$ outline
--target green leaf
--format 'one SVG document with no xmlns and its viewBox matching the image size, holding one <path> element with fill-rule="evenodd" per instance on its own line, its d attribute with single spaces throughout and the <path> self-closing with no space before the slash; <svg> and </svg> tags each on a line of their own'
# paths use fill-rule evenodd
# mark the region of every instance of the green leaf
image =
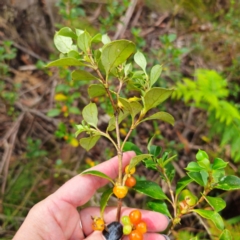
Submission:
<svg viewBox="0 0 240 240">
<path fill-rule="evenodd" d="M 219 240 L 232 240 L 232 236 L 230 231 L 226 229 L 221 233 L 221 234 L 219 238 Z"/>
<path fill-rule="evenodd" d="M 113 185 L 115 184 L 113 180 L 107 175 L 99 171 L 95 170 L 87 170 L 83 172 L 79 175 L 92 175 L 100 177 L 106 179 L 112 183 Z"/>
<path fill-rule="evenodd" d="M 98 111 L 97 107 L 95 103 L 88 103 L 90 104 L 86 105 L 82 111 L 83 118 L 88 124 L 92 126 L 97 127 L 98 119 Z"/>
<path fill-rule="evenodd" d="M 162 148 L 160 146 L 152 145 L 148 148 L 150 154 L 154 156 L 156 159 L 158 157 L 161 152 Z"/>
<path fill-rule="evenodd" d="M 60 29 L 57 33 L 59 35 L 72 38 L 76 40 L 77 39 L 77 35 L 73 32 L 71 28 L 67 27 L 64 27 Z"/>
<path fill-rule="evenodd" d="M 159 170 L 157 168 L 157 163 L 151 159 L 146 159 L 145 161 L 144 159 L 144 163 L 146 167 L 146 168 L 155 170 Z"/>
<path fill-rule="evenodd" d="M 134 56 L 134 61 L 142 68 L 145 73 L 146 71 L 147 62 L 145 57 L 142 52 L 137 51 Z"/>
<path fill-rule="evenodd" d="M 88 89 L 88 93 L 90 97 L 91 98 L 100 97 L 106 95 L 106 91 L 104 86 L 101 84 L 93 84 L 89 86 Z"/>
<path fill-rule="evenodd" d="M 213 197 L 207 196 L 205 197 L 210 206 L 214 209 L 214 211 L 218 212 L 225 208 L 226 207 L 226 203 L 223 199 L 218 197 Z"/>
<path fill-rule="evenodd" d="M 83 33 L 78 36 L 77 43 L 79 48 L 86 54 L 88 54 L 90 50 L 91 42 L 91 38 L 90 34 L 86 31 L 83 32 Z"/>
<path fill-rule="evenodd" d="M 62 53 L 67 53 L 72 50 L 72 44 L 73 42 L 71 37 L 67 37 L 65 36 L 59 35 L 58 31 L 54 36 L 54 43 L 57 49 Z"/>
<path fill-rule="evenodd" d="M 105 35 L 102 35 L 102 43 L 105 45 L 111 42 L 111 40 L 107 34 L 103 34 Z"/>
<path fill-rule="evenodd" d="M 158 87 L 154 87 L 156 88 L 152 88 L 146 92 L 145 96 L 143 97 L 144 105 L 144 111 L 145 113 L 149 110 L 157 106 L 168 98 L 172 94 L 173 90 L 169 89 L 160 88 Z"/>
<path fill-rule="evenodd" d="M 102 34 L 98 33 L 91 39 L 92 44 L 93 43 L 100 43 L 102 40 Z"/>
<path fill-rule="evenodd" d="M 81 80 L 85 81 L 83 80 L 87 81 L 99 79 L 97 77 L 86 71 L 82 70 L 76 70 L 74 71 L 73 71 L 71 75 L 73 80 Z"/>
<path fill-rule="evenodd" d="M 61 111 L 60 109 L 52 109 L 48 111 L 47 114 L 48 117 L 55 117 L 59 115 L 60 115 Z"/>
<path fill-rule="evenodd" d="M 161 199 L 159 200 L 165 199 L 169 200 L 160 187 L 157 183 L 149 181 L 145 181 L 145 180 L 143 181 L 137 181 L 136 185 L 133 188 L 134 190 L 138 192 L 146 195 L 152 198 L 157 199 Z"/>
<path fill-rule="evenodd" d="M 206 158 L 206 159 L 210 159 L 209 158 L 206 152 L 202 150 L 199 150 L 196 155 L 197 162 L 198 161 L 200 161 Z"/>
<path fill-rule="evenodd" d="M 80 61 L 75 58 L 69 57 L 65 58 L 62 58 L 55 61 L 53 61 L 47 64 L 46 67 L 59 66 L 87 66 L 87 65 Z"/>
<path fill-rule="evenodd" d="M 142 122 L 149 120 L 161 120 L 165 122 L 170 123 L 172 125 L 174 125 L 174 119 L 172 115 L 166 112 L 158 112 L 146 118 L 141 121 Z"/>
<path fill-rule="evenodd" d="M 77 131 L 75 133 L 75 137 L 76 137 L 81 133 L 89 130 L 85 128 L 84 127 L 84 126 L 80 124 L 78 125 L 76 125 Z"/>
<path fill-rule="evenodd" d="M 101 215 L 103 216 L 104 211 L 107 205 L 107 201 L 108 202 L 110 198 L 113 193 L 113 189 L 112 188 L 108 188 L 108 189 L 104 191 L 101 197 L 100 202 L 100 207 Z"/>
<path fill-rule="evenodd" d="M 132 110 L 131 106 L 127 99 L 125 98 L 123 98 L 119 97 L 118 99 L 121 104 L 123 105 L 123 109 L 124 109 L 130 113 L 131 115 Z"/>
<path fill-rule="evenodd" d="M 141 151 L 134 143 L 130 142 L 126 142 L 123 148 L 123 150 L 124 152 L 129 151 L 134 151 L 136 154 L 137 155 L 143 154 L 142 153 Z"/>
<path fill-rule="evenodd" d="M 98 140 L 99 140 L 100 136 L 101 135 L 95 135 L 93 136 L 92 136 L 85 138 L 80 139 L 80 144 L 82 147 L 88 151 L 93 147 L 94 147 Z"/>
<path fill-rule="evenodd" d="M 228 163 L 229 162 L 226 162 L 223 160 L 219 158 L 215 158 L 212 165 L 212 169 L 215 170 L 222 169 L 226 167 Z"/>
<path fill-rule="evenodd" d="M 190 162 L 185 169 L 190 172 L 200 172 L 202 169 L 197 162 Z"/>
<path fill-rule="evenodd" d="M 142 155 L 138 155 L 132 158 L 129 164 L 129 170 L 130 170 L 134 167 L 139 163 L 145 159 L 149 158 L 150 157 L 152 156 L 149 154 L 140 154 Z"/>
<path fill-rule="evenodd" d="M 131 116 L 134 121 L 135 116 L 142 110 L 142 106 L 139 102 L 135 101 L 131 102 L 130 101 L 130 105 L 132 109 Z"/>
<path fill-rule="evenodd" d="M 230 176 L 226 176 L 222 177 L 218 183 L 215 187 L 216 188 L 229 191 L 230 190 L 235 190 L 240 189 L 240 178 L 236 177 L 238 176 L 231 175 Z"/>
<path fill-rule="evenodd" d="M 160 200 L 156 201 L 153 201 L 147 202 L 147 206 L 153 211 L 162 213 L 162 214 L 166 215 L 171 218 L 172 218 L 172 217 L 168 209 L 168 208 L 167 204 L 163 201 L 159 201 Z"/>
<path fill-rule="evenodd" d="M 208 210 L 197 209 L 193 209 L 192 211 L 197 213 L 204 218 L 211 220 L 215 225 L 218 229 L 223 230 L 224 228 L 224 223 L 221 217 L 217 212 Z"/>
<path fill-rule="evenodd" d="M 186 174 L 191 178 L 191 179 L 199 184 L 199 185 L 204 186 L 206 185 L 208 176 L 205 171 L 201 171 L 199 172 L 190 172 Z"/>
<path fill-rule="evenodd" d="M 104 47 L 102 49 L 102 53 L 101 58 L 102 64 L 107 74 L 114 68 L 118 66 L 127 60 L 135 51 L 135 45 L 133 42 L 126 40 L 117 40 L 104 45 Z"/>
<path fill-rule="evenodd" d="M 152 67 L 150 74 L 150 86 L 153 86 L 156 81 L 157 81 L 161 74 L 162 70 L 162 66 L 160 65 L 156 65 Z"/>
<path fill-rule="evenodd" d="M 194 180 L 192 179 L 188 176 L 186 176 L 182 178 L 177 182 L 176 191 L 176 195 L 177 195 L 187 186 Z"/>
<path fill-rule="evenodd" d="M 76 50 L 72 50 L 67 53 L 67 57 L 78 59 L 80 59 L 81 56 L 80 56 L 79 52 L 75 51 Z"/>
<path fill-rule="evenodd" d="M 73 114 L 80 114 L 80 112 L 79 108 L 75 107 L 73 107 L 73 106 L 69 108 L 69 112 Z"/>
</svg>

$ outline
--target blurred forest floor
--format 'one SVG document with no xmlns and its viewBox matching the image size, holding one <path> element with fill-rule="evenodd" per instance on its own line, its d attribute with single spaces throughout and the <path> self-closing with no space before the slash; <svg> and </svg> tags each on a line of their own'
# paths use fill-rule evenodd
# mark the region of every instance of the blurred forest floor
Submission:
<svg viewBox="0 0 240 240">
<path fill-rule="evenodd" d="M 160 86 L 165 87 L 174 87 L 185 78 L 194 79 L 195 69 L 213 69 L 224 77 L 229 93 L 226 99 L 239 109 L 240 99 L 240 5 L 239 1 L 212 0 L 206 1 L 134 0 L 130 1 L 84 0 L 80 1 L 68 0 L 8 0 L 1 0 L 0 5 L 0 185 L 0 239 L 11 239 L 29 210 L 33 205 L 53 192 L 67 180 L 83 170 L 115 155 L 114 150 L 104 138 L 89 152 L 82 150 L 74 136 L 74 123 L 78 123 L 82 120 L 79 113 L 88 101 L 85 86 L 71 85 L 70 72 L 67 68 L 59 69 L 55 68 L 47 69 L 43 67 L 48 61 L 57 59 L 58 54 L 53 44 L 54 33 L 62 26 L 87 30 L 93 34 L 100 32 L 107 33 L 111 39 L 125 38 L 133 41 L 146 56 L 151 65 L 159 63 L 164 65 Z M 174 127 L 164 123 L 154 122 L 143 123 L 130 139 L 144 151 L 149 137 L 159 134 L 154 143 L 178 156 L 174 164 L 179 178 L 184 176 L 183 168 L 194 158 L 198 148 L 207 151 L 212 158 L 217 156 L 229 161 L 229 173 L 240 175 L 239 160 L 231 155 L 231 143 L 221 144 L 221 135 L 209 133 L 214 125 L 208 121 L 209 112 L 193 104 L 188 104 L 182 98 L 169 100 L 163 107 L 175 117 L 176 122 Z M 226 219 L 235 219 L 234 223 L 239 224 L 240 207 L 238 203 L 240 199 L 240 193 L 236 191 L 226 194 L 222 193 L 228 206 L 221 214 Z M 204 232 L 203 228 L 193 215 L 183 221 L 180 231 Z M 131 206 L 144 207 L 146 199 L 137 194 L 131 193 L 126 202 Z M 138 166 L 138 175 L 147 177 L 152 181 L 159 177 L 153 172 L 147 175 L 143 167 Z M 58 101 L 55 94 L 64 90 L 67 97 L 66 102 Z M 100 126 L 106 126 L 108 120 L 102 116 Z M 180 233 L 175 233 L 175 239 L 184 239 Z M 90 203 L 94 205 L 99 196 L 97 195 Z M 234 229 L 239 232 L 240 225 L 236 225 Z M 234 131 L 235 137 L 239 135 L 239 131 Z M 125 134 L 123 125 L 121 135 Z"/>
</svg>

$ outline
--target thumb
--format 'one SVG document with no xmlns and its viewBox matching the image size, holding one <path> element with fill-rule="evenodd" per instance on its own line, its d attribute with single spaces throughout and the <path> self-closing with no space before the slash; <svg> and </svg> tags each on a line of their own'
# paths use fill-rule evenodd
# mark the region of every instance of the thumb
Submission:
<svg viewBox="0 0 240 240">
<path fill-rule="evenodd" d="M 105 240 L 105 237 L 103 236 L 101 231 L 94 231 L 94 232 L 90 234 L 87 238 L 84 239 L 86 240 Z"/>
</svg>

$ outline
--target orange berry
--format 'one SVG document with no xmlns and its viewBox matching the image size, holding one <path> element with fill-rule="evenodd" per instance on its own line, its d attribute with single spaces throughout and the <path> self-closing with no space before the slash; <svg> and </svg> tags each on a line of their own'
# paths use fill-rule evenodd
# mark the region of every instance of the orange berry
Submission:
<svg viewBox="0 0 240 240">
<path fill-rule="evenodd" d="M 141 220 L 142 216 L 140 211 L 136 209 L 136 210 L 131 211 L 129 215 L 130 220 L 132 224 L 138 224 Z"/>
<path fill-rule="evenodd" d="M 129 235 L 129 239 L 132 240 L 143 240 L 143 234 L 137 230 L 133 230 Z"/>
<path fill-rule="evenodd" d="M 125 186 L 119 186 L 115 185 L 113 189 L 113 193 L 114 193 L 116 197 L 120 199 L 125 197 L 126 196 L 128 192 L 128 188 Z"/>
<path fill-rule="evenodd" d="M 135 166 L 134 168 L 133 166 L 129 171 L 129 165 L 127 165 L 125 169 L 125 173 L 128 174 L 134 174 L 136 170 Z"/>
<path fill-rule="evenodd" d="M 128 177 L 125 183 L 126 186 L 131 188 L 132 187 L 136 185 L 136 179 L 134 177 L 130 176 L 131 177 Z"/>
<path fill-rule="evenodd" d="M 147 226 L 145 222 L 144 221 L 140 221 L 136 226 L 136 230 L 137 230 L 143 234 L 147 232 Z"/>
<path fill-rule="evenodd" d="M 67 112 L 68 108 L 65 104 L 64 106 L 61 107 L 61 111 L 63 112 Z"/>
<path fill-rule="evenodd" d="M 94 219 L 93 217 L 92 229 L 95 231 L 103 231 L 105 227 L 105 225 L 104 220 L 100 217 L 95 217 Z"/>
</svg>

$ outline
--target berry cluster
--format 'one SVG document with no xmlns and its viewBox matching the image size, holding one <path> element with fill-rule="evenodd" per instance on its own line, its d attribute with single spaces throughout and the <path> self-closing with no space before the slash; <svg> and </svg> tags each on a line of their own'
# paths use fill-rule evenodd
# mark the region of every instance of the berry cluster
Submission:
<svg viewBox="0 0 240 240">
<path fill-rule="evenodd" d="M 124 181 L 122 182 L 126 183 L 123 185 L 116 183 L 113 189 L 113 192 L 117 198 L 121 199 L 125 197 L 126 196 L 128 192 L 128 188 L 130 188 L 136 185 L 136 179 L 131 175 L 134 174 L 136 170 L 135 167 L 134 167 L 129 170 L 129 164 L 125 169 L 125 174 Z"/>
<path fill-rule="evenodd" d="M 129 216 L 123 216 L 121 219 L 121 221 L 123 225 L 123 233 L 124 235 L 128 235 L 130 240 L 143 240 L 143 234 L 147 232 L 147 227 L 146 223 L 142 220 L 142 216 L 140 211 L 138 210 L 134 210 L 130 212 Z"/>
</svg>

